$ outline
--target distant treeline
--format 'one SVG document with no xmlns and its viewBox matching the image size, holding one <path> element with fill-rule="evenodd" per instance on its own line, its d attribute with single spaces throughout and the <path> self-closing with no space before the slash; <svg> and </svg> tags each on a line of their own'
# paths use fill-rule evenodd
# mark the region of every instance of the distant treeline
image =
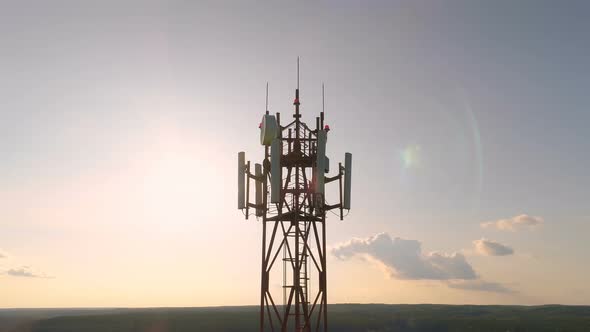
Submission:
<svg viewBox="0 0 590 332">
<path fill-rule="evenodd" d="M 329 323 L 330 331 L 337 332 L 397 331 L 452 332 L 472 331 L 483 332 L 541 332 L 590 331 L 590 306 L 562 306 L 558 305 L 538 306 L 484 306 L 462 305 L 394 305 L 372 304 L 338 304 L 329 306 Z M 258 308 L 253 306 L 238 307 L 182 308 L 122 309 L 73 309 L 37 310 L 32 309 L 8 310 L 0 310 L 0 332 L 177 332 L 212 331 L 219 332 L 258 331 Z"/>
</svg>

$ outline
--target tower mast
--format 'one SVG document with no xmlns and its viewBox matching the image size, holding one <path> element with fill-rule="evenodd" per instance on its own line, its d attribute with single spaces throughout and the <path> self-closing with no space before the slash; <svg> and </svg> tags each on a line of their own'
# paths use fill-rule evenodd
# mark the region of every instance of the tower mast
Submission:
<svg viewBox="0 0 590 332">
<path fill-rule="evenodd" d="M 329 167 L 325 152 L 328 127 L 323 128 L 324 116 L 323 109 L 316 121 L 316 129 L 311 129 L 301 121 L 299 85 L 299 58 L 297 64 L 297 87 L 295 91 L 293 122 L 281 126 L 280 113 L 271 116 L 268 111 L 268 85 L 267 90 L 267 108 L 261 124 L 261 142 L 265 147 L 265 157 L 261 165 L 255 164 L 255 174 L 250 173 L 249 162 L 245 163 L 244 152 L 239 152 L 238 177 L 239 185 L 238 208 L 246 210 L 246 217 L 251 207 L 262 222 L 262 244 L 260 310 L 260 331 L 288 331 L 307 332 L 328 330 L 327 311 L 326 212 L 332 209 L 339 209 L 341 218 L 343 208 L 350 209 L 350 202 L 342 204 L 343 193 L 350 190 L 350 181 L 342 186 L 342 181 L 349 178 L 346 173 L 351 167 L 348 163 L 351 159 L 347 153 L 347 167 L 338 166 L 337 175 L 330 177 L 325 176 Z M 270 282 L 271 273 L 281 251 L 283 255 L 283 285 L 284 303 L 282 307 L 276 304 Z M 340 185 L 338 204 L 327 205 L 324 198 L 324 184 L 337 180 Z M 255 181 L 255 203 L 250 203 L 250 179 Z M 313 292 L 309 287 L 313 284 L 318 291 Z"/>
</svg>

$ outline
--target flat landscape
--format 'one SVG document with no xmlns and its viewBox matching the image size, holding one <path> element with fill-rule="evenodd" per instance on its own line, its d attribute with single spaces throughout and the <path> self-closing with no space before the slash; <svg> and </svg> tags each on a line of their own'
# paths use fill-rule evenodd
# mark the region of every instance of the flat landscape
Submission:
<svg viewBox="0 0 590 332">
<path fill-rule="evenodd" d="M 354 332 L 361 331 L 426 331 L 430 332 L 491 331 L 531 332 L 556 331 L 590 331 L 590 306 L 565 306 L 557 305 L 535 306 L 486 306 L 464 305 L 395 305 L 373 304 L 338 304 L 329 306 L 330 331 Z M 201 331 L 258 331 L 258 307 L 252 306 L 237 307 L 173 308 L 157 308 L 135 309 L 118 308 L 108 309 L 8 309 L 0 310 L 0 332 L 168 332 Z"/>
</svg>

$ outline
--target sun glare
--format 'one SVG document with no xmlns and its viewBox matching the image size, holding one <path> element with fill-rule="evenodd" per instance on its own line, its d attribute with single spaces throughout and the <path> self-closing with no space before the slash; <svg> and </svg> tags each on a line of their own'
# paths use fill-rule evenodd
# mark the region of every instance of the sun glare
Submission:
<svg viewBox="0 0 590 332">
<path fill-rule="evenodd" d="M 141 176 L 141 191 L 143 198 L 143 204 L 148 218 L 156 221 L 175 224 L 193 219 L 197 210 L 196 202 L 214 204 L 213 199 L 203 188 L 215 188 L 215 178 L 212 174 L 207 161 L 199 159 L 199 154 L 181 144 L 175 143 L 167 143 L 149 151 L 143 167 L 144 172 Z"/>
</svg>

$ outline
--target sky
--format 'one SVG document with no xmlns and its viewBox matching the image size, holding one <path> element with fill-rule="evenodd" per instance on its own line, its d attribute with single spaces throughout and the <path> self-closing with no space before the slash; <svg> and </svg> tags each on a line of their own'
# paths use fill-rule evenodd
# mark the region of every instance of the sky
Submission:
<svg viewBox="0 0 590 332">
<path fill-rule="evenodd" d="M 342 1 L 303 2 L 107 1 L 4 1 L 0 16 L 0 307 L 118 307 L 241 305 L 258 303 L 261 224 L 254 219 L 245 220 L 236 206 L 235 164 L 238 150 L 254 161 L 263 158 L 257 128 L 265 107 L 265 85 L 269 83 L 269 111 L 290 114 L 296 83 L 296 58 L 300 57 L 301 114 L 311 124 L 321 109 L 321 84 L 325 84 L 326 123 L 331 126 L 328 154 L 334 162 L 343 161 L 345 151 L 354 154 L 352 209 L 344 221 L 328 216 L 329 303 L 590 304 L 589 265 L 590 208 L 587 201 L 590 191 L 590 138 L 587 88 L 590 84 L 589 3 L 579 1 Z"/>
</svg>

